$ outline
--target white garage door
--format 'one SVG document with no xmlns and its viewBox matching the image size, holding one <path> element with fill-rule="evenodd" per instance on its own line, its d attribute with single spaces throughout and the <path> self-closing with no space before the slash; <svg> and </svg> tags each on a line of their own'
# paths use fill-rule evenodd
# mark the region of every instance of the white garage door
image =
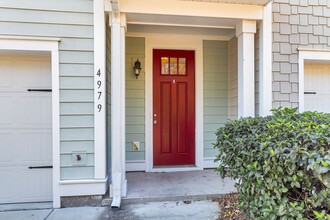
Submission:
<svg viewBox="0 0 330 220">
<path fill-rule="evenodd" d="M 45 201 L 52 201 L 52 168 L 40 168 L 40 166 L 52 166 L 52 161 L 51 112 L 51 92 L 46 92 L 26 91 L 29 89 L 51 89 L 51 75 L 50 58 L 45 55 L 27 55 L 0 55 L 0 203 L 38 202 Z"/>
<path fill-rule="evenodd" d="M 316 111 L 330 113 L 330 64 L 307 64 L 305 67 L 305 75 L 304 79 L 305 83 L 304 99 L 305 103 L 305 111 Z"/>
</svg>

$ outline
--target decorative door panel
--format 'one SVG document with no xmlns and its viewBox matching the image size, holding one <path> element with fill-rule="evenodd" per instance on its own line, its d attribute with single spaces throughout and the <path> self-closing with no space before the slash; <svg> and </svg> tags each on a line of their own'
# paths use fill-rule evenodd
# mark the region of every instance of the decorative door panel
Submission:
<svg viewBox="0 0 330 220">
<path fill-rule="evenodd" d="M 195 165 L 195 72 L 194 51 L 174 50 L 153 50 L 153 132 L 153 156 L 154 166 L 189 165 Z"/>
</svg>

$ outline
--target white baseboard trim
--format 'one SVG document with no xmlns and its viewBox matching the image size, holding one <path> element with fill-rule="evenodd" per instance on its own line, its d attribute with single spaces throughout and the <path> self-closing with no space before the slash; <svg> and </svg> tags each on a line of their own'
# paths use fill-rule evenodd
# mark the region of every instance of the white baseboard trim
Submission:
<svg viewBox="0 0 330 220">
<path fill-rule="evenodd" d="M 134 160 L 128 161 L 127 159 L 126 164 L 126 171 L 145 171 L 146 169 L 146 165 L 145 160 Z"/>
<path fill-rule="evenodd" d="M 60 181 L 59 186 L 60 184 L 60 196 L 78 196 L 99 195 L 104 195 L 106 192 L 108 188 L 108 177 L 105 179 L 97 180 L 93 179 L 83 180 L 74 180 Z"/>
<path fill-rule="evenodd" d="M 215 157 L 207 157 L 209 158 L 204 158 L 203 164 L 203 168 L 215 168 L 220 165 L 220 162 L 215 162 L 214 163 Z"/>
</svg>

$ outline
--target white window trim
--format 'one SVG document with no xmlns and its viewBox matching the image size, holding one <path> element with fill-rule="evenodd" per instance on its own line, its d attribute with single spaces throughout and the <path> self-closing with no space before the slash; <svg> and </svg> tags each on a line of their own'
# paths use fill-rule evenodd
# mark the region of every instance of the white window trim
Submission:
<svg viewBox="0 0 330 220">
<path fill-rule="evenodd" d="M 304 65 L 306 60 L 321 61 L 330 61 L 330 50 L 310 49 L 306 49 L 298 48 L 299 54 L 299 80 L 299 112 L 304 112 L 304 107 L 305 109 L 304 102 L 304 73 L 305 69 Z"/>
<path fill-rule="evenodd" d="M 57 38 L 44 38 L 22 37 L 10 36 L 6 37 L 2 36 L 0 39 L 0 50 L 11 51 L 21 51 L 44 52 L 50 52 L 51 56 L 51 63 L 52 85 L 52 133 L 53 175 L 53 208 L 60 208 L 60 193 L 59 189 L 60 175 L 60 130 L 59 123 L 60 119 L 59 106 L 59 49 L 58 42 L 61 40 Z"/>
</svg>

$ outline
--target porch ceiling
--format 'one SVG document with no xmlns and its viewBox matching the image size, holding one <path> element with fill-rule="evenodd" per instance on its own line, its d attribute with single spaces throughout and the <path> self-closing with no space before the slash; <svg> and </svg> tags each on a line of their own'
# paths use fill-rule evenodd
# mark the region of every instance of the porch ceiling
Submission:
<svg viewBox="0 0 330 220">
<path fill-rule="evenodd" d="M 240 22 L 240 19 L 217 18 L 203 17 L 186 16 L 172 15 L 157 15 L 147 14 L 127 13 L 127 17 L 128 31 L 131 32 L 154 33 L 170 33 L 175 34 L 198 35 L 223 36 L 224 37 L 231 38 L 235 33 L 235 29 L 236 25 Z"/>
<path fill-rule="evenodd" d="M 233 29 L 223 29 L 209 28 L 187 27 L 170 26 L 148 25 L 142 25 L 128 24 L 128 32 L 133 33 L 148 33 L 165 34 L 169 34 L 190 35 L 201 35 L 214 36 L 221 37 L 225 40 L 228 40 L 235 36 L 235 30 Z"/>
<path fill-rule="evenodd" d="M 259 5 L 263 6 L 267 4 L 267 3 L 271 1 L 272 0 L 181 0 L 184 1 L 188 1 L 203 2 L 218 3 L 222 3 L 239 4 L 255 5 Z"/>
<path fill-rule="evenodd" d="M 147 14 L 127 13 L 127 24 L 140 24 L 170 26 L 176 26 L 195 27 L 216 28 L 235 29 L 236 25 L 240 22 L 240 19 L 236 19 L 207 17 L 183 16 L 177 15 L 157 15 Z"/>
</svg>

